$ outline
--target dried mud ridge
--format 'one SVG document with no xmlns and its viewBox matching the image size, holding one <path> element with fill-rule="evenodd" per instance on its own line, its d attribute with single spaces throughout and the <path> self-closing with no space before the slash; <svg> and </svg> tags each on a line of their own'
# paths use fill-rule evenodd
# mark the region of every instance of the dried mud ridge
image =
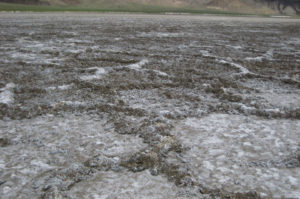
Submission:
<svg viewBox="0 0 300 199">
<path fill-rule="evenodd" d="M 198 181 L 184 155 L 192 148 L 183 144 L 180 138 L 172 133 L 179 122 L 189 118 L 204 118 L 212 114 L 224 114 L 245 117 L 260 118 L 267 121 L 276 119 L 299 122 L 300 116 L 300 53 L 299 23 L 291 21 L 279 23 L 273 21 L 261 23 L 239 21 L 208 20 L 166 17 L 162 19 L 145 16 L 128 16 L 124 18 L 118 15 L 90 16 L 77 17 L 67 15 L 64 20 L 56 16 L 41 17 L 32 14 L 25 17 L 11 15 L 0 21 L 0 76 L 1 100 L 0 107 L 1 131 L 0 144 L 1 150 L 8 150 L 21 145 L 27 145 L 39 150 L 45 146 L 44 138 L 21 134 L 16 138 L 9 133 L 9 128 L 13 128 L 28 121 L 29 123 L 50 118 L 86 117 L 104 121 L 103 127 L 121 135 L 137 137 L 147 146 L 134 152 L 117 155 L 108 155 L 97 151 L 90 157 L 76 158 L 68 164 L 42 170 L 20 187 L 13 197 L 18 198 L 34 194 L 39 198 L 75 198 L 69 193 L 76 184 L 88 181 L 98 173 L 111 171 L 117 173 L 127 171 L 136 173 L 148 170 L 154 176 L 163 176 L 176 185 L 181 191 L 176 197 L 181 198 L 229 198 L 233 199 L 272 198 L 270 195 L 262 196 L 257 191 L 231 192 L 221 188 L 212 188 Z M 296 169 L 300 167 L 300 142 L 297 150 L 291 149 L 288 155 L 279 156 L 272 159 L 258 159 L 240 164 L 240 167 Z M 0 188 L 9 185 L 10 177 L 4 178 L 6 169 L 0 171 L 1 179 Z M 63 151 L 65 146 L 57 146 Z M 170 157 L 177 161 L 169 161 Z"/>
</svg>

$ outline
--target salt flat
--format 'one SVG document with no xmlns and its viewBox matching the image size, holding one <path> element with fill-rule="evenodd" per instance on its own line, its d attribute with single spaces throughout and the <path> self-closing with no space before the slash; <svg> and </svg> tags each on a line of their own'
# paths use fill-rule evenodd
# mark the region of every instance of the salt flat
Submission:
<svg viewBox="0 0 300 199">
<path fill-rule="evenodd" d="M 0 13 L 0 198 L 296 198 L 300 198 L 300 131 L 300 23 L 299 19 L 284 18 L 235 17 L 187 15 L 104 14 L 92 13 Z"/>
</svg>

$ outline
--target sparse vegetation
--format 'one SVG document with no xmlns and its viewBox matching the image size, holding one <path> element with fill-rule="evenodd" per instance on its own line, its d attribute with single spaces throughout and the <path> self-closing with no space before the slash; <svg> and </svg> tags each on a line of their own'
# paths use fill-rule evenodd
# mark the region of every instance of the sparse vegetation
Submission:
<svg viewBox="0 0 300 199">
<path fill-rule="evenodd" d="M 44 12 L 63 12 L 67 11 L 76 12 L 120 12 L 143 13 L 182 13 L 201 14 L 205 14 L 228 15 L 243 15 L 243 13 L 234 12 L 218 10 L 210 9 L 202 9 L 180 8 L 170 7 L 150 5 L 136 4 L 129 4 L 121 6 L 115 5 L 107 5 L 95 7 L 89 6 L 84 7 L 76 5 L 67 6 L 67 5 L 62 6 L 52 5 L 38 5 L 18 4 L 4 3 L 0 3 L 0 11 L 21 11 Z"/>
<path fill-rule="evenodd" d="M 273 7 L 271 8 L 276 9 L 282 14 L 283 14 L 284 10 L 289 7 L 293 9 L 297 15 L 300 15 L 300 0 L 257 0 L 255 1 L 262 2 L 268 4 L 268 6 Z"/>
<path fill-rule="evenodd" d="M 204 4 L 202 1 L 198 2 L 190 1 L 186 1 L 182 0 L 182 3 L 178 4 L 170 1 L 161 1 L 160 3 L 156 2 L 147 1 L 142 3 L 137 0 L 125 1 L 127 2 L 119 1 L 109 1 L 71 0 L 59 0 L 55 1 L 49 0 L 14 0 L 16 1 L 0 0 L 0 11 L 21 11 L 44 12 L 62 12 L 60 11 L 83 12 L 132 12 L 155 13 L 181 13 L 204 14 L 215 14 L 230 15 L 253 14 L 267 15 L 272 13 L 267 9 L 257 8 L 251 4 L 242 4 L 243 6 L 239 5 L 232 7 L 235 3 L 231 3 L 226 7 L 222 6 L 217 3 L 216 5 L 212 4 Z M 251 5 L 248 9 L 248 5 Z"/>
</svg>

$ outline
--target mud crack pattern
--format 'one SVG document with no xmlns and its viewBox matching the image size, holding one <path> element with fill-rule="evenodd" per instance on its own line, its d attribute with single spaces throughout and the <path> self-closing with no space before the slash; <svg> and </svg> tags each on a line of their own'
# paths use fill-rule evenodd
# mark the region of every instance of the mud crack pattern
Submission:
<svg viewBox="0 0 300 199">
<path fill-rule="evenodd" d="M 300 22 L 296 19 L 197 16 L 60 13 L 51 14 L 14 13 L 0 13 L 0 194 L 2 198 L 185 198 L 300 198 Z"/>
</svg>

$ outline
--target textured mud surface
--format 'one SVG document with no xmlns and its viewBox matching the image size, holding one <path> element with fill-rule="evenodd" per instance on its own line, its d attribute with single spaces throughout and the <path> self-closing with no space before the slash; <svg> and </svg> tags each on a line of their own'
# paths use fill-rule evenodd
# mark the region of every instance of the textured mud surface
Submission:
<svg viewBox="0 0 300 199">
<path fill-rule="evenodd" d="M 0 13 L 0 198 L 202 198 L 300 198 L 300 21 L 291 19 L 239 18 L 192 16 L 107 15 L 85 14 L 16 14 Z"/>
</svg>

